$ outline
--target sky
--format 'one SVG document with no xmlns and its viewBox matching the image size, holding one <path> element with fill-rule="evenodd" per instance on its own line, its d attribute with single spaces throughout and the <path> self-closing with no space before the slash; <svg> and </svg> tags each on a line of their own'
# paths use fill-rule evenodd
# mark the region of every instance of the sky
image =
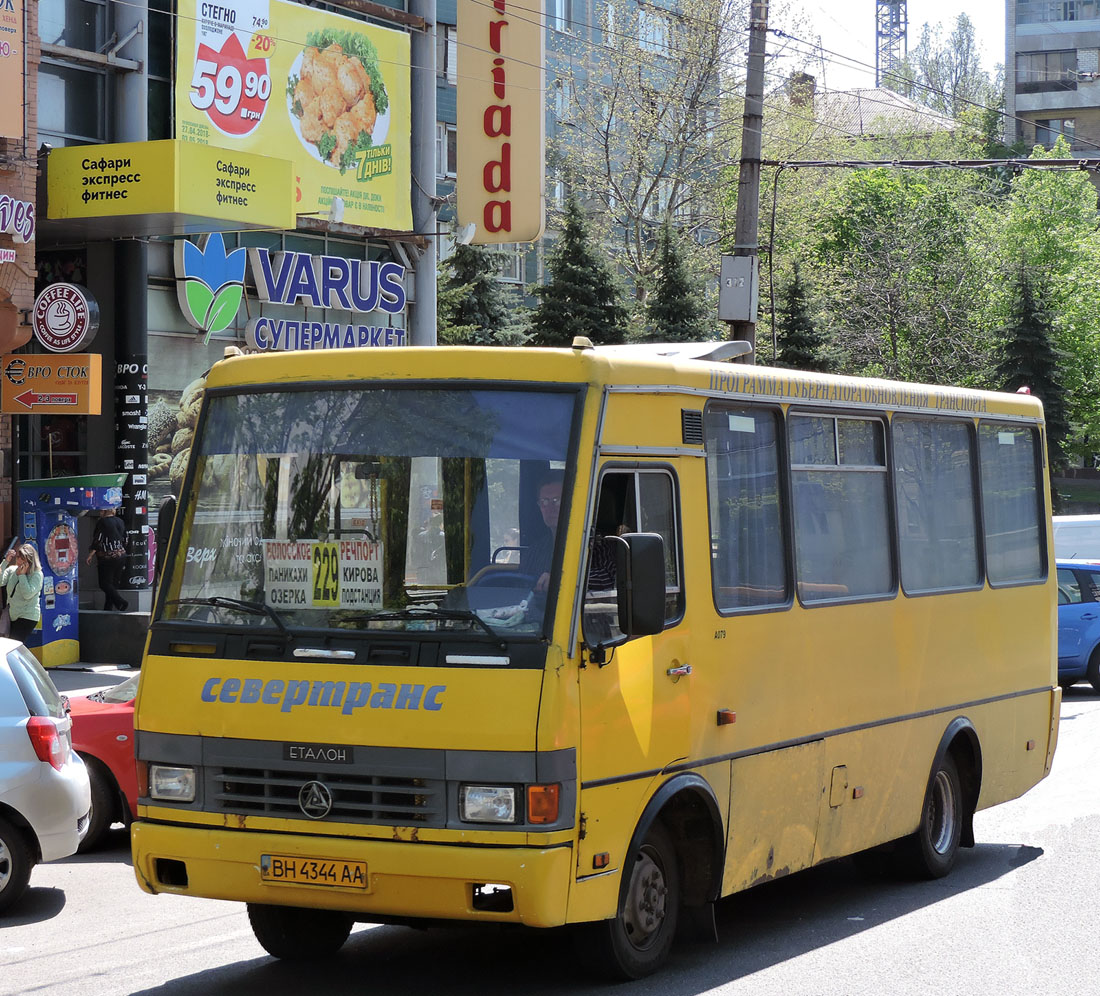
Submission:
<svg viewBox="0 0 1100 996">
<path fill-rule="evenodd" d="M 788 0 L 791 7 L 801 10 L 802 23 L 797 30 L 777 23 L 798 37 L 812 39 L 819 34 L 822 46 L 859 64 L 825 53 L 825 65 L 808 66 L 807 71 L 818 78 L 818 84 L 833 90 L 874 86 L 876 3 L 872 0 Z M 1005 0 L 974 0 L 970 4 L 957 0 L 907 0 L 908 47 L 916 47 L 925 22 L 933 28 L 942 23 L 944 37 L 950 34 L 958 14 L 965 11 L 975 26 L 983 67 L 990 71 L 1004 60 L 1005 37 L 1004 32 Z M 773 39 L 768 41 L 770 50 L 779 39 Z"/>
</svg>

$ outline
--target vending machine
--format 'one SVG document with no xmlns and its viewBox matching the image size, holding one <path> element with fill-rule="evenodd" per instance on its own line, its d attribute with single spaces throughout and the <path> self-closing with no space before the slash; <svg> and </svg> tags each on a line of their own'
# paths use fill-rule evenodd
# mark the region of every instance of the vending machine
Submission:
<svg viewBox="0 0 1100 996">
<path fill-rule="evenodd" d="M 80 660 L 78 583 L 80 556 L 76 519 L 81 515 L 105 508 L 118 508 L 122 501 L 122 488 L 127 475 L 123 473 L 60 478 L 19 482 L 19 543 L 30 542 L 36 547 L 43 570 L 43 587 L 41 595 L 41 623 L 27 640 L 28 649 L 47 667 L 76 663 Z"/>
</svg>

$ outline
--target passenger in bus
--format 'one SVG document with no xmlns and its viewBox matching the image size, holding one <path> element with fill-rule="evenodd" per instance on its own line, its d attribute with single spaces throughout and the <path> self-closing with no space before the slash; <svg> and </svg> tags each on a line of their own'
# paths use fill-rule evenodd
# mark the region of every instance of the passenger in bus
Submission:
<svg viewBox="0 0 1100 996">
<path fill-rule="evenodd" d="M 551 472 L 541 483 L 538 492 L 537 504 L 546 528 L 535 540 L 524 554 L 523 571 L 535 579 L 534 590 L 543 593 L 547 590 L 560 509 L 563 480 L 562 472 Z"/>
</svg>

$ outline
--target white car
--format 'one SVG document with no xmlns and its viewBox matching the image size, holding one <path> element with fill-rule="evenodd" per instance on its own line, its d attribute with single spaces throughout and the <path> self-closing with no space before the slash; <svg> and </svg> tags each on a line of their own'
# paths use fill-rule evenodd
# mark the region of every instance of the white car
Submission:
<svg viewBox="0 0 1100 996">
<path fill-rule="evenodd" d="M 74 854 L 86 829 L 91 802 L 89 780 L 85 765 L 71 745 L 71 722 L 66 703 L 39 662 L 18 641 L 0 638 L 0 915 L 16 902 L 26 889 L 32 867 L 40 861 L 52 861 Z"/>
</svg>

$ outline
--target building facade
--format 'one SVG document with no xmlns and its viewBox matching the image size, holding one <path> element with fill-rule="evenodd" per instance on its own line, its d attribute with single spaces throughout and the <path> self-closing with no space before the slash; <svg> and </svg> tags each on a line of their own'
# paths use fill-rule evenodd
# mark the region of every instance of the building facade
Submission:
<svg viewBox="0 0 1100 996">
<path fill-rule="evenodd" d="M 1075 156 L 1095 157 L 1100 151 L 1100 0 L 1006 0 L 1006 127 L 1005 142 L 1051 147 L 1060 136 L 1065 136 Z"/>
<path fill-rule="evenodd" d="M 33 242 L 0 233 L 0 336 L 4 354 L 26 359 L 50 352 L 27 322 L 37 294 L 64 283 L 79 287 L 98 305 L 99 329 L 81 348 L 102 369 L 92 413 L 8 409 L 0 423 L 0 508 L 8 534 L 22 525 L 10 502 L 13 481 L 112 473 L 125 474 L 122 513 L 131 537 L 124 586 L 137 593 L 130 605 L 147 610 L 151 602 L 152 542 L 158 507 L 181 483 L 205 372 L 228 350 L 378 348 L 405 343 L 415 295 L 415 244 L 411 213 L 411 34 L 425 25 L 402 4 L 331 4 L 316 6 L 269 0 L 269 25 L 243 30 L 251 9 L 233 2 L 199 8 L 195 0 L 26 0 L 26 42 L 23 134 L 0 138 L 0 195 L 34 204 L 38 177 L 37 228 Z M 94 570 L 79 568 L 80 612 L 101 605 Z M 87 550 L 93 523 L 85 516 L 79 524 L 79 547 Z M 3 326 L 4 301 L 10 298 L 15 317 Z"/>
</svg>

